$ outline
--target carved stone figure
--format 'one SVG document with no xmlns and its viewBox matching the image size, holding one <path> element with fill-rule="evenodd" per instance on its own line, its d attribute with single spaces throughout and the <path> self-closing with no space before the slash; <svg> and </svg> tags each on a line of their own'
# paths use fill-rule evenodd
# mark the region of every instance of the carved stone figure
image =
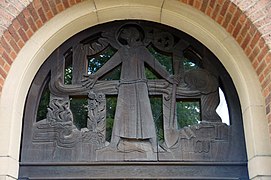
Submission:
<svg viewBox="0 0 271 180">
<path fill-rule="evenodd" d="M 162 77 L 172 83 L 169 73 L 164 68 L 150 53 L 146 47 L 142 43 L 144 35 L 139 26 L 131 25 L 127 25 L 122 27 L 118 33 L 117 39 L 122 46 L 115 55 L 100 68 L 96 73 L 89 75 L 89 80 L 84 84 L 87 86 L 93 87 L 97 80 L 102 76 L 120 64 L 122 65 L 121 70 L 120 83 L 118 89 L 118 95 L 117 104 L 111 142 L 110 146 L 116 148 L 121 138 L 150 140 L 152 147 L 155 152 L 157 148 L 155 127 L 153 119 L 148 92 L 147 79 L 145 75 L 145 68 L 144 63 L 146 63 Z"/>
</svg>

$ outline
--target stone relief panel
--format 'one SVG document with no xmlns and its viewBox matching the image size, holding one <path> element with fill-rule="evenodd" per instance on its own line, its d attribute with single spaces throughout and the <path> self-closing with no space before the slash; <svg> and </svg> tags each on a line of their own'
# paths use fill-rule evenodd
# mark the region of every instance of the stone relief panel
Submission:
<svg viewBox="0 0 271 180">
<path fill-rule="evenodd" d="M 64 83 L 65 71 L 65 63 L 62 52 L 56 52 L 57 64 L 52 66 L 50 84 L 50 99 L 46 119 L 33 122 L 31 142 L 27 146 L 28 150 L 23 157 L 28 161 L 69 162 L 92 161 L 226 161 L 230 153 L 234 149 L 232 141 L 233 134 L 231 126 L 224 124 L 216 111 L 219 101 L 219 77 L 213 68 L 201 58 L 199 66 L 191 60 L 189 69 L 185 69 L 187 58 L 185 52 L 189 51 L 193 45 L 172 32 L 138 23 L 121 23 L 112 27 L 101 29 L 73 45 L 69 51 L 71 60 L 70 76 L 71 80 L 69 85 Z M 178 114 L 184 113 L 178 111 L 178 101 L 199 101 L 198 112 L 200 118 L 195 123 L 187 124 L 182 127 L 179 126 Z M 70 105 L 71 97 L 87 97 L 87 112 L 86 125 L 80 128 L 76 127 L 74 121 L 74 113 Z M 161 98 L 160 126 L 156 122 L 151 97 L 157 97 Z M 116 97 L 114 103 L 114 110 L 110 123 L 108 119 L 110 106 L 107 109 L 108 97 Z M 115 75 L 111 72 L 118 72 L 117 78 L 106 78 Z M 89 70 L 91 61 L 91 68 L 95 70 Z M 171 59 L 170 64 L 167 59 Z M 158 129 L 160 134 L 158 139 Z"/>
</svg>

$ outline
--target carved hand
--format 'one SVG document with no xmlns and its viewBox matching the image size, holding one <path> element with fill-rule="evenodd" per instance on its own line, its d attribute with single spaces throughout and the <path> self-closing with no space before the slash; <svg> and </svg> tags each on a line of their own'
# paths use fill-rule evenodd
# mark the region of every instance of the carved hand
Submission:
<svg viewBox="0 0 271 180">
<path fill-rule="evenodd" d="M 83 77 L 82 82 L 84 87 L 92 89 L 96 82 L 97 82 L 98 78 L 98 77 L 92 74 L 88 75 L 84 75 L 84 79 Z"/>
<path fill-rule="evenodd" d="M 180 76 L 178 75 L 170 75 L 168 79 L 167 78 L 168 82 L 171 82 L 169 83 L 174 84 L 178 85 L 180 82 Z"/>
</svg>

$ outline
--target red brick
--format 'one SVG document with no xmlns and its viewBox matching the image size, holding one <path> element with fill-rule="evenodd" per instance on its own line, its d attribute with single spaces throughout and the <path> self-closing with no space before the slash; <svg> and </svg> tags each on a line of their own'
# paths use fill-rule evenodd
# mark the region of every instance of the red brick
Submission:
<svg viewBox="0 0 271 180">
<path fill-rule="evenodd" d="M 205 12 L 207 8 L 208 2 L 210 2 L 206 0 L 204 2 L 203 0 L 200 10 L 203 12 Z"/>
<path fill-rule="evenodd" d="M 210 0 L 209 5 L 212 9 L 214 8 L 216 4 L 216 0 Z"/>
<path fill-rule="evenodd" d="M 32 18 L 29 18 L 28 21 L 27 21 L 30 27 L 33 32 L 37 31 L 37 28 Z"/>
<path fill-rule="evenodd" d="M 219 16 L 216 21 L 218 22 L 216 23 L 220 23 L 218 24 L 222 25 L 223 17 L 219 15 Z"/>
<path fill-rule="evenodd" d="M 252 51 L 252 50 L 248 45 L 245 50 L 245 53 L 248 57 Z"/>
<path fill-rule="evenodd" d="M 10 54 L 11 59 L 16 60 L 14 59 L 18 56 L 17 55 L 13 50 Z"/>
<path fill-rule="evenodd" d="M 265 57 L 265 61 L 267 64 L 271 63 L 271 52 L 269 51 Z"/>
<path fill-rule="evenodd" d="M 0 56 L 0 66 L 2 67 L 5 63 L 4 59 L 2 59 L 4 58 Z"/>
<path fill-rule="evenodd" d="M 233 37 L 236 38 L 239 33 L 242 26 L 239 22 L 236 27 L 235 25 L 235 28 L 233 32 Z"/>
<path fill-rule="evenodd" d="M 20 36 L 24 42 L 27 42 L 28 39 L 26 34 L 25 33 L 23 29 L 19 29 L 18 32 Z"/>
<path fill-rule="evenodd" d="M 4 82 L 4 81 L 3 77 L 0 77 L 0 85 L 3 86 Z"/>
<path fill-rule="evenodd" d="M 12 63 L 12 59 L 8 56 L 9 55 L 5 52 L 4 51 L 2 56 L 5 61 L 9 64 L 11 65 Z"/>
<path fill-rule="evenodd" d="M 15 41 L 18 42 L 20 38 L 19 37 L 17 33 L 13 27 L 14 26 L 9 26 L 8 30 L 13 38 L 14 38 Z"/>
<path fill-rule="evenodd" d="M 30 13 L 32 18 L 33 18 L 34 21 L 38 20 L 39 18 L 37 13 L 34 7 L 33 6 L 32 2 L 28 7 Z"/>
<path fill-rule="evenodd" d="M 16 31 L 19 29 L 20 29 L 21 26 L 18 20 L 16 19 L 14 19 L 12 23 L 13 26 Z"/>
<path fill-rule="evenodd" d="M 43 23 L 44 23 L 48 20 L 47 19 L 42 8 L 41 7 L 38 11 L 38 13 Z"/>
<path fill-rule="evenodd" d="M 5 64 L 3 68 L 7 74 L 8 74 L 8 73 L 10 69 L 10 65 L 6 64 Z"/>
<path fill-rule="evenodd" d="M 268 87 L 263 90 L 263 94 L 265 98 L 269 95 L 267 94 L 270 94 L 269 88 Z"/>
<path fill-rule="evenodd" d="M 252 64 L 255 70 L 256 68 L 257 70 L 257 68 L 259 64 L 259 62 L 258 61 L 254 61 Z M 264 77 L 264 76 L 263 75 L 263 77 Z"/>
<path fill-rule="evenodd" d="M 23 17 L 23 14 L 20 14 L 17 18 L 21 26 L 21 28 L 22 26 L 24 30 L 27 31 L 29 27 L 28 26 L 28 25 L 25 20 L 25 17 Z"/>
<path fill-rule="evenodd" d="M 265 42 L 263 38 L 261 37 L 258 44 L 259 44 L 259 47 L 262 48 L 264 47 L 266 43 Z"/>
<path fill-rule="evenodd" d="M 221 10 L 220 15 L 224 16 L 226 13 L 229 6 L 230 1 L 225 1 L 223 5 Z"/>
<path fill-rule="evenodd" d="M 206 14 L 209 16 L 211 16 L 211 14 L 213 11 L 214 10 L 210 7 L 208 7 L 206 11 Z"/>
<path fill-rule="evenodd" d="M 38 28 L 42 27 L 43 24 L 41 20 L 37 20 L 36 23 L 36 25 Z"/>
<path fill-rule="evenodd" d="M 271 70 L 271 64 L 269 64 L 265 69 L 263 75 L 266 76 L 269 74 L 270 74 Z M 271 83 L 271 82 L 270 81 L 270 83 Z"/>
<path fill-rule="evenodd" d="M 265 47 L 262 48 L 260 53 L 258 57 L 258 61 L 260 61 L 264 58 L 267 53 L 268 53 L 269 49 L 266 44 Z"/>
<path fill-rule="evenodd" d="M 229 10 L 230 13 L 233 14 L 234 14 L 234 13 L 237 9 L 236 5 L 235 5 L 232 3 L 230 3 Z"/>
<path fill-rule="evenodd" d="M 64 9 L 64 8 L 62 4 L 58 4 L 57 7 L 58 12 L 62 12 Z"/>
<path fill-rule="evenodd" d="M 188 0 L 188 4 L 192 6 L 193 6 L 194 2 L 194 0 Z M 62 0 L 62 1 L 63 1 L 64 0 Z"/>
<path fill-rule="evenodd" d="M 258 32 L 256 28 L 252 23 L 251 26 L 251 27 L 249 32 L 251 36 L 253 36 Z"/>
<path fill-rule="evenodd" d="M 50 8 L 48 2 L 44 0 L 41 1 L 41 2 L 45 12 L 49 12 L 50 10 Z"/>
<path fill-rule="evenodd" d="M 265 104 L 267 104 L 271 102 L 271 94 L 269 94 L 265 99 Z"/>
<path fill-rule="evenodd" d="M 4 38 L 3 36 L 0 41 L 1 46 L 4 48 L 7 53 L 9 53 L 11 50 L 11 48 Z"/>
<path fill-rule="evenodd" d="M 33 34 L 32 30 L 29 29 L 26 33 L 26 34 L 29 40 L 31 38 Z"/>
<path fill-rule="evenodd" d="M 75 0 L 69 0 L 70 7 L 71 6 L 75 4 Z"/>
<path fill-rule="evenodd" d="M 9 43 L 15 52 L 18 53 L 20 49 L 19 48 L 16 43 L 12 38 L 9 42 Z"/>
<path fill-rule="evenodd" d="M 248 46 L 250 39 L 251 41 L 251 36 L 248 34 L 247 34 L 242 44 L 241 43 L 241 47 L 244 49 Z"/>
<path fill-rule="evenodd" d="M 196 0 L 194 4 L 194 6 L 196 9 L 200 9 L 202 3 L 200 1 Z"/>
<path fill-rule="evenodd" d="M 49 1 L 49 5 L 52 10 L 52 11 L 55 16 L 58 12 L 56 8 L 56 5 L 54 1 Z"/>
<path fill-rule="evenodd" d="M 4 51 L 4 49 L 0 44 L 0 57 L 1 57 Z"/>
<path fill-rule="evenodd" d="M 31 16 L 30 12 L 28 8 L 25 8 L 22 13 L 23 13 L 24 17 L 27 19 L 31 17 Z"/>
<path fill-rule="evenodd" d="M 62 0 L 63 6 L 64 4 L 64 6 L 66 10 L 69 6 L 68 0 Z M 193 6 L 193 1 L 195 0 L 192 0 L 192 4 Z"/>
<path fill-rule="evenodd" d="M 247 19 L 245 14 L 241 14 L 239 20 L 240 23 L 243 24 L 244 24 L 244 23 Z"/>
<path fill-rule="evenodd" d="M 252 62 L 253 62 L 259 53 L 260 51 L 260 49 L 256 46 L 253 51 L 249 57 Z M 264 62 L 264 64 L 265 64 L 265 63 Z"/>
<path fill-rule="evenodd" d="M 257 32 L 254 36 L 250 44 L 250 47 L 253 48 L 254 48 L 254 47 L 258 42 L 260 38 L 261 34 L 260 36 L 260 33 Z"/>
<path fill-rule="evenodd" d="M 32 6 L 36 9 L 39 9 L 42 5 L 40 0 L 34 0 L 32 4 L 34 5 Z"/>
<path fill-rule="evenodd" d="M 46 13 L 46 16 L 49 21 L 53 16 L 52 12 L 50 11 Z"/>
<path fill-rule="evenodd" d="M 25 43 L 21 40 L 20 39 L 17 43 L 20 49 L 24 46 Z"/>
<path fill-rule="evenodd" d="M 5 79 L 6 79 L 7 73 L 3 70 L 1 66 L 0 67 L 0 75 Z"/>
<path fill-rule="evenodd" d="M 235 26 L 237 22 L 241 15 L 241 11 L 238 9 L 234 14 L 232 19 L 231 24 Z"/>
<path fill-rule="evenodd" d="M 217 4 L 214 11 L 213 10 L 212 18 L 215 19 L 216 19 L 218 14 L 221 7 Z"/>
<path fill-rule="evenodd" d="M 263 60 L 263 63 L 262 61 L 260 65 L 256 70 L 256 72 L 259 76 L 261 74 L 266 66 L 266 64 Z"/>
<path fill-rule="evenodd" d="M 9 31 L 5 31 L 3 35 L 7 42 L 12 38 L 12 37 Z"/>
<path fill-rule="evenodd" d="M 227 27 L 230 23 L 232 16 L 230 13 L 227 13 L 227 14 L 222 25 L 224 28 L 228 28 Z"/>
<path fill-rule="evenodd" d="M 241 34 L 244 38 L 248 33 L 250 28 L 250 21 L 247 20 L 244 24 L 242 30 L 241 29 Z"/>
<path fill-rule="evenodd" d="M 237 40 L 238 44 L 241 44 L 243 41 L 243 37 L 242 36 L 238 36 L 236 40 Z"/>
<path fill-rule="evenodd" d="M 270 80 L 270 76 L 271 75 L 267 76 L 262 84 L 262 87 L 263 89 L 267 87 L 268 85 L 269 83 L 270 85 L 271 78 Z M 266 98 L 265 101 L 267 101 L 267 100 Z M 268 101 L 269 103 L 270 101 L 271 100 Z"/>
<path fill-rule="evenodd" d="M 234 27 L 232 24 L 229 24 L 227 28 L 227 31 L 231 34 L 232 34 Z"/>
</svg>

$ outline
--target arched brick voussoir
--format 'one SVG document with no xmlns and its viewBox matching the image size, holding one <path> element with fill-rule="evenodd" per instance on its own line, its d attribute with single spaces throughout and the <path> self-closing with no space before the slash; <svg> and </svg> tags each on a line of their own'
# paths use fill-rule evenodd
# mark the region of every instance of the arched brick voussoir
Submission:
<svg viewBox="0 0 271 180">
<path fill-rule="evenodd" d="M 271 15 L 271 1 L 261 0 L 178 0 L 182 3 L 190 5 L 204 13 L 210 17 L 224 28 L 240 45 L 250 60 L 257 74 L 262 87 L 262 93 L 265 98 L 266 108 L 266 114 L 269 121 L 269 127 L 271 132 L 271 75 Z M 16 1 L 10 0 L 0 1 L 0 13 L 1 17 L 0 26 L 0 94 L 10 68 L 17 55 L 24 45 L 31 37 L 35 32 L 54 16 L 68 8 L 85 0 L 20 0 Z"/>
</svg>

